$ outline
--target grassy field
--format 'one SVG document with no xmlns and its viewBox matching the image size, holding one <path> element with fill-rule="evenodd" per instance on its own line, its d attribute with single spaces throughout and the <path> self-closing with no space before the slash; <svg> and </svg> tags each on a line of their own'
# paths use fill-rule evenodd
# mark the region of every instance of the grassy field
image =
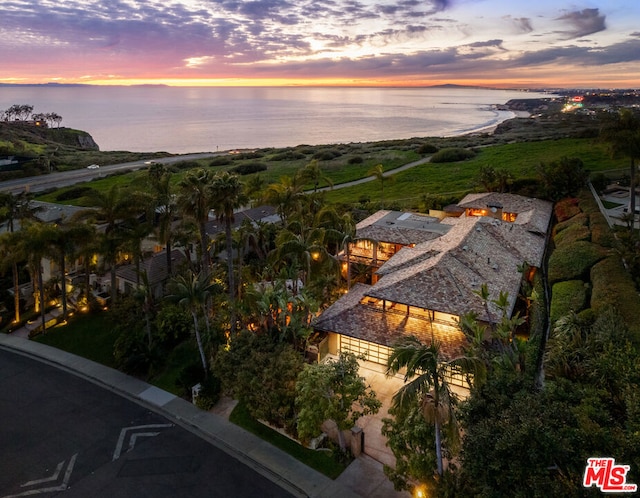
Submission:
<svg viewBox="0 0 640 498">
<path fill-rule="evenodd" d="M 428 194 L 460 197 L 476 188 L 476 182 L 481 167 L 488 166 L 509 171 L 516 179 L 535 178 L 537 165 L 568 157 L 579 157 L 588 171 L 595 172 L 626 168 L 626 160 L 611 158 L 604 144 L 594 139 L 567 139 L 533 141 L 474 148 L 478 154 L 472 159 L 460 162 L 432 164 L 428 163 L 393 175 L 392 179 L 384 182 L 385 202 L 415 208 L 421 196 Z M 374 165 L 382 164 L 386 171 L 419 159 L 421 155 L 416 150 L 423 141 L 405 141 L 404 146 L 394 143 L 347 144 L 317 147 L 303 146 L 285 149 L 263 149 L 249 155 L 229 156 L 229 165 L 211 166 L 212 160 L 190 161 L 182 166 L 178 165 L 172 181 L 176 184 L 181 179 L 188 167 L 205 167 L 217 171 L 230 171 L 239 165 L 258 164 L 265 166 L 267 170 L 240 177 L 245 181 L 258 174 L 266 184 L 276 182 L 283 176 L 291 176 L 312 161 L 317 160 L 324 174 L 336 185 L 365 177 Z M 330 202 L 356 204 L 361 198 L 379 202 L 381 191 L 380 182 L 376 181 L 342 189 L 335 189 L 326 195 Z M 106 191 L 114 185 L 134 189 L 147 189 L 146 171 L 139 171 L 125 174 L 117 174 L 85 184 L 99 191 Z M 59 202 L 57 196 L 68 188 L 39 196 L 38 201 Z M 83 199 L 74 199 L 63 202 L 74 205 L 82 205 Z M 314 159 L 320 156 L 337 156 L 330 159 Z M 283 156 L 295 156 L 295 159 L 282 159 Z M 320 182 L 319 187 L 326 186 L 327 182 Z M 308 184 L 306 188 L 311 189 L 314 185 Z"/>
</svg>

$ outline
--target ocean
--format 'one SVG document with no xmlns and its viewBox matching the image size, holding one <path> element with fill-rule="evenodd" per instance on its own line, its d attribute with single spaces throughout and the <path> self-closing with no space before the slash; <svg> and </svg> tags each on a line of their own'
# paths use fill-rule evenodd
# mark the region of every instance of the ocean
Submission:
<svg viewBox="0 0 640 498">
<path fill-rule="evenodd" d="M 245 87 L 174 87 L 152 86 L 118 87 L 104 86 L 0 86 L 0 110 L 4 110 L 15 104 L 32 104 L 36 113 L 55 112 L 63 118 L 60 125 L 89 132 L 103 151 L 124 150 L 139 152 L 165 151 L 172 153 L 209 152 L 236 149 L 361 142 L 431 136 L 449 136 L 473 132 L 492 127 L 514 115 L 510 112 L 497 110 L 494 106 L 518 98 L 537 98 L 549 95 L 516 91 L 466 88 Z"/>
</svg>

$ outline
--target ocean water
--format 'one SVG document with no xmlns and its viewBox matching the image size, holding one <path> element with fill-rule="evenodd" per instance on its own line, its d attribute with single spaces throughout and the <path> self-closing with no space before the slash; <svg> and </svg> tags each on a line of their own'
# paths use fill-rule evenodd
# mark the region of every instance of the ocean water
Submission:
<svg viewBox="0 0 640 498">
<path fill-rule="evenodd" d="M 431 136 L 448 136 L 472 132 L 493 126 L 513 116 L 510 112 L 497 110 L 494 106 L 515 98 L 536 98 L 546 95 L 515 91 L 461 88 L 229 87 L 158 87 L 38 86 L 0 87 L 0 111 L 16 104 L 34 105 L 34 112 L 54 112 L 63 117 L 61 125 L 86 131 L 91 134 L 102 150 L 126 150 L 138 152 L 165 151 L 173 153 L 207 152 L 232 149 L 361 142 Z"/>
</svg>

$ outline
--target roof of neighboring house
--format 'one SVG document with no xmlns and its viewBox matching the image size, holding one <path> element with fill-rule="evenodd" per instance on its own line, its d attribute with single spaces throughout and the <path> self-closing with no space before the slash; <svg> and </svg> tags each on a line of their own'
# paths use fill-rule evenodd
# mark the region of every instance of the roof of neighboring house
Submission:
<svg viewBox="0 0 640 498">
<path fill-rule="evenodd" d="M 272 206 L 264 205 L 234 213 L 234 221 L 232 224 L 232 229 L 239 228 L 245 219 L 255 222 L 260 221 L 270 223 L 279 221 L 280 219 L 276 212 L 276 208 Z M 213 237 L 225 231 L 224 222 L 218 220 L 214 218 L 206 223 L 205 228 L 208 235 Z"/>
<path fill-rule="evenodd" d="M 357 224 L 356 229 L 357 237 L 379 241 L 405 245 L 414 244 L 437 238 L 448 231 L 449 227 L 440 223 L 438 218 L 420 214 L 395 211 L 381 210 Z"/>
<path fill-rule="evenodd" d="M 452 358 L 461 354 L 466 343 L 466 338 L 462 332 L 450 326 L 443 326 L 436 323 L 431 324 L 428 320 L 407 316 L 401 313 L 383 312 L 365 304 L 361 304 L 361 300 L 368 294 L 372 287 L 364 284 L 355 284 L 348 293 L 322 313 L 314 324 L 314 329 L 332 332 L 391 347 L 404 336 L 413 335 L 426 344 L 430 343 L 433 338 L 440 342 L 443 356 Z"/>
<path fill-rule="evenodd" d="M 159 284 L 169 277 L 167 263 L 166 252 L 162 251 L 140 262 L 140 273 L 146 272 L 149 285 L 152 286 Z M 134 264 L 128 264 L 118 268 L 116 274 L 119 278 L 133 283 L 137 282 L 136 268 Z M 175 249 L 171 251 L 172 264 L 178 265 L 185 260 L 185 255 L 181 250 Z"/>
<path fill-rule="evenodd" d="M 466 209 L 486 209 L 487 206 L 501 205 L 504 212 L 514 213 L 518 215 L 514 223 L 518 225 L 521 225 L 530 231 L 545 234 L 548 229 L 551 218 L 553 207 L 551 202 L 533 198 L 512 194 L 492 192 L 482 193 L 469 194 L 462 199 L 458 205 Z"/>
</svg>

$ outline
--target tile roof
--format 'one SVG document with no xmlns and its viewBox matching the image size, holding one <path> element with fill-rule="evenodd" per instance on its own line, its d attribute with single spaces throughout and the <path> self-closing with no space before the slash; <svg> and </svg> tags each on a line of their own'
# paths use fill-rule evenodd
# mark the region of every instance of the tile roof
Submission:
<svg viewBox="0 0 640 498">
<path fill-rule="evenodd" d="M 154 286 L 162 282 L 168 278 L 168 270 L 166 260 L 166 252 L 162 251 L 153 255 L 153 256 L 140 262 L 140 272 L 146 272 L 150 286 Z M 122 279 L 134 283 L 137 281 L 136 274 L 136 269 L 134 264 L 129 264 L 117 268 L 116 275 Z M 186 258 L 182 250 L 175 249 L 171 251 L 172 260 L 176 266 L 183 262 Z"/>
<path fill-rule="evenodd" d="M 364 284 L 356 284 L 346 295 L 327 309 L 314 323 L 314 328 L 323 331 L 332 332 L 391 347 L 400 339 L 407 335 L 416 335 L 424 344 L 429 344 L 433 338 L 441 342 L 441 351 L 444 357 L 450 359 L 462 354 L 467 341 L 463 333 L 456 328 L 436 323 L 432 323 L 424 319 L 407 316 L 401 313 L 383 312 L 360 302 L 371 287 Z"/>
<path fill-rule="evenodd" d="M 357 237 L 362 238 L 405 245 L 414 244 L 437 238 L 448 231 L 449 227 L 440 223 L 438 218 L 420 214 L 381 210 L 357 224 L 356 229 Z"/>
<path fill-rule="evenodd" d="M 440 237 L 420 241 L 413 247 L 404 247 L 378 269 L 377 274 L 380 278 L 374 286 L 356 285 L 317 319 L 316 328 L 388 345 L 401 335 L 411 333 L 420 336 L 418 329 L 425 323 L 424 319 L 413 317 L 398 318 L 395 313 L 387 312 L 362 304 L 363 298 L 369 297 L 459 316 L 472 311 L 483 321 L 497 321 L 501 312 L 494 303 L 485 303 L 477 294 L 484 283 L 488 287 L 489 301 L 498 299 L 501 292 L 507 292 L 509 300 L 509 316 L 513 311 L 522 279 L 519 269 L 524 262 L 537 267 L 541 265 L 546 241 L 545 236 L 552 214 L 552 203 L 506 194 L 472 194 L 462 199 L 466 207 L 484 209 L 489 202 L 502 204 L 505 211 L 518 214 L 515 224 L 488 217 L 472 217 L 446 218 L 439 224 L 447 228 Z M 382 210 L 358 225 L 358 232 L 381 223 L 391 212 Z M 445 338 L 456 338 L 450 332 Z M 452 348 L 458 347 L 455 339 Z"/>
<path fill-rule="evenodd" d="M 466 209 L 470 208 L 483 209 L 490 205 L 499 204 L 503 206 L 503 211 L 518 214 L 514 224 L 520 225 L 530 231 L 544 234 L 547 232 L 551 218 L 553 206 L 551 202 L 533 198 L 526 197 L 514 194 L 491 192 L 486 193 L 481 193 L 469 194 L 462 199 L 458 205 Z"/>
<path fill-rule="evenodd" d="M 232 229 L 236 229 L 240 227 L 243 221 L 247 219 L 254 222 L 258 221 L 271 222 L 275 222 L 280 219 L 276 212 L 276 207 L 264 205 L 248 209 L 234 213 L 234 221 L 232 224 Z M 211 237 L 214 237 L 219 234 L 224 232 L 225 229 L 224 222 L 219 221 L 214 217 L 205 224 L 206 233 Z"/>
</svg>

